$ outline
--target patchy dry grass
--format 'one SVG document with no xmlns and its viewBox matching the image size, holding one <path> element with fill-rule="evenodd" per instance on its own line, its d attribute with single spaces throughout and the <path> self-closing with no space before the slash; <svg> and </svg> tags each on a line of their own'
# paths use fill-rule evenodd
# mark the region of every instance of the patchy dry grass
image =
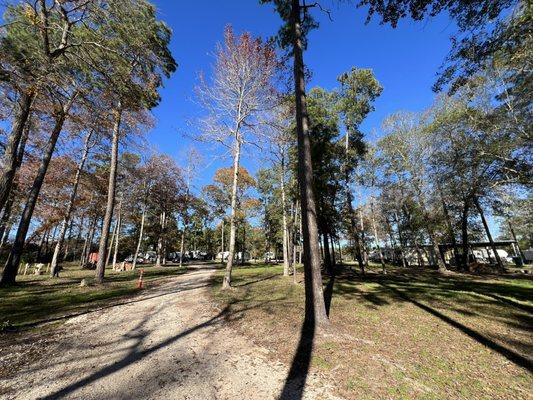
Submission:
<svg viewBox="0 0 533 400">
<path fill-rule="evenodd" d="M 52 279 L 47 275 L 22 275 L 17 278 L 18 285 L 6 288 L 0 288 L 0 328 L 9 329 L 33 325 L 40 322 L 57 319 L 63 316 L 83 312 L 106 305 L 112 304 L 116 300 L 139 293 L 137 286 L 139 271 L 116 272 L 111 269 L 106 270 L 106 276 L 104 285 L 94 285 L 94 271 L 88 270 L 81 270 L 77 265 L 66 265 L 59 278 Z M 145 286 L 154 285 L 163 278 L 185 272 L 184 268 L 180 269 L 176 266 L 169 266 L 157 268 L 150 266 L 143 266 Z M 84 278 L 90 285 L 85 287 L 80 287 L 80 282 Z"/>
<path fill-rule="evenodd" d="M 334 282 L 330 316 L 334 328 L 333 333 L 315 338 L 310 372 L 320 373 L 334 383 L 338 393 L 346 398 L 369 399 L 520 399 L 533 398 L 533 377 L 531 373 L 533 362 L 533 280 L 475 276 L 459 274 L 442 275 L 432 272 L 392 268 L 386 276 L 373 271 L 362 277 L 345 269 Z M 282 277 L 282 266 L 259 266 L 238 268 L 234 272 L 234 290 L 220 292 L 221 272 L 216 276 L 213 294 L 218 303 L 231 305 L 234 326 L 256 342 L 272 350 L 272 356 L 290 364 L 300 337 L 303 309 L 303 284 L 292 285 L 292 278 Z"/>
</svg>

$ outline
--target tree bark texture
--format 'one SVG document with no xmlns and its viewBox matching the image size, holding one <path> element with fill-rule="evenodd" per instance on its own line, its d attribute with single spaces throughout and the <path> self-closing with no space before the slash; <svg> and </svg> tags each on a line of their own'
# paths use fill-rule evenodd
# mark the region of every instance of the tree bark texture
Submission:
<svg viewBox="0 0 533 400">
<path fill-rule="evenodd" d="M 281 155 L 281 162 L 280 185 L 282 201 L 282 219 L 283 227 L 282 225 L 283 233 L 283 256 L 284 276 L 289 276 L 289 237 L 288 233 L 287 212 L 286 205 L 285 182 L 285 166 L 284 153 L 282 150 Z"/>
<path fill-rule="evenodd" d="M 45 177 L 60 134 L 69 111 L 77 95 L 73 94 L 66 104 L 62 105 L 61 109 L 56 111 L 54 128 L 51 133 L 43 154 L 36 176 L 28 195 L 26 204 L 23 211 L 15 239 L 11 248 L 10 253 L 6 261 L 2 275 L 0 279 L 0 285 L 7 285 L 14 284 L 24 248 L 26 237 L 41 188 L 44 182 Z"/>
<path fill-rule="evenodd" d="M 34 93 L 28 93 L 24 92 L 21 96 L 11 132 L 8 138 L 2 159 L 0 173 L 0 210 L 3 209 L 9 197 L 17 168 L 18 160 L 19 148 L 30 113 L 32 103 L 35 97 Z"/>
<path fill-rule="evenodd" d="M 298 174 L 300 189 L 304 250 L 305 311 L 305 322 L 314 326 L 329 326 L 329 321 L 325 306 L 321 273 L 320 268 L 320 252 L 318 242 L 318 231 L 315 199 L 313 191 L 313 169 L 311 155 L 311 143 L 308 129 L 309 125 L 305 87 L 305 80 L 301 23 L 301 8 L 299 0 L 292 0 L 291 20 L 293 39 L 294 72 L 298 154 Z"/>
<path fill-rule="evenodd" d="M 222 286 L 224 290 L 231 287 L 231 276 L 235 251 L 236 231 L 236 222 L 237 194 L 239 170 L 241 142 L 237 132 L 236 136 L 234 153 L 233 174 L 233 179 L 231 196 L 230 225 L 229 252 L 228 260 L 227 260 L 225 273 Z"/>
<path fill-rule="evenodd" d="M 98 259 L 95 277 L 97 283 L 103 284 L 105 272 L 105 262 L 107 254 L 107 249 L 109 234 L 114 208 L 117 172 L 118 156 L 119 138 L 122 115 L 122 108 L 120 102 L 114 112 L 114 118 L 115 118 L 112 136 L 111 158 L 110 167 L 106 209 L 103 221 L 99 246 Z"/>
</svg>

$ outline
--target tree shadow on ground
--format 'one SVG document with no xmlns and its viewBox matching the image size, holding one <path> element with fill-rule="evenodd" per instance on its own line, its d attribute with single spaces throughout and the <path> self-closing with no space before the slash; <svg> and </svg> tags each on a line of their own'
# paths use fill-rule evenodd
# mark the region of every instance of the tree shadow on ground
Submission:
<svg viewBox="0 0 533 400">
<path fill-rule="evenodd" d="M 69 385 L 46 396 L 40 399 L 45 400 L 58 399 L 68 396 L 78 390 L 97 381 L 124 369 L 133 364 L 187 336 L 197 331 L 213 326 L 215 326 L 225 321 L 234 320 L 247 311 L 257 308 L 264 307 L 269 301 L 260 302 L 252 306 L 248 306 L 236 309 L 239 300 L 232 301 L 214 316 L 203 322 L 181 332 L 159 343 L 146 348 L 145 346 L 149 333 L 144 327 L 154 314 L 149 314 L 142 319 L 139 324 L 124 335 L 129 339 L 135 341 L 133 345 L 128 346 L 128 353 L 116 362 L 101 369 Z M 174 294 L 183 290 L 179 290 L 163 294 L 149 297 L 154 298 Z M 203 285 L 191 285 L 187 290 L 198 288 L 209 285 L 209 281 Z M 148 300 L 144 298 L 136 301 Z"/>
<path fill-rule="evenodd" d="M 236 288 L 248 286 L 253 284 L 269 280 L 275 278 L 276 278 L 280 275 L 276 274 L 274 275 L 272 275 L 254 280 L 252 281 L 248 281 L 244 283 L 233 284 L 232 286 L 233 286 Z"/>
<path fill-rule="evenodd" d="M 304 390 L 311 364 L 315 333 L 315 325 L 314 321 L 304 322 L 301 329 L 300 337 L 295 355 L 292 361 L 291 366 L 279 398 L 281 400 L 298 400 L 303 398 Z"/>
<path fill-rule="evenodd" d="M 378 307 L 390 304 L 389 299 L 390 295 L 386 290 L 382 289 L 372 288 L 372 290 L 363 290 L 359 285 L 359 284 L 372 282 L 372 280 L 376 274 L 368 273 L 363 275 L 358 271 L 346 269 L 347 266 L 341 264 L 342 269 L 337 272 L 336 277 L 337 279 L 333 287 L 329 288 L 332 292 L 330 296 L 336 296 L 345 300 L 351 299 L 354 300 L 364 300 L 371 304 L 366 304 L 362 302 L 367 308 L 377 309 Z M 325 288 L 325 293 L 329 289 Z"/>
<path fill-rule="evenodd" d="M 531 301 L 533 293 L 527 282 L 522 285 L 517 281 L 498 281 L 480 280 L 478 276 L 450 275 L 445 276 L 433 271 L 393 269 L 386 275 L 374 272 L 370 272 L 365 275 L 356 274 L 345 268 L 338 277 L 332 294 L 343 300 L 358 301 L 363 305 L 374 309 L 398 302 L 407 302 L 436 317 L 473 339 L 503 356 L 515 364 L 532 372 L 533 362 L 529 351 L 531 344 L 526 339 L 522 340 L 507 335 L 503 336 L 498 334 L 498 325 L 505 325 L 515 331 L 530 332 L 533 326 L 533 307 L 521 301 Z M 487 332 L 481 332 L 476 328 L 484 318 L 491 323 L 487 323 Z M 449 311 L 462 316 L 454 319 L 442 312 Z M 497 341 L 491 338 L 492 334 L 498 337 Z"/>
<path fill-rule="evenodd" d="M 171 344 L 176 341 L 198 330 L 203 329 L 220 321 L 228 311 L 228 306 L 208 320 L 169 338 L 158 344 L 143 350 L 141 349 L 147 334 L 142 328 L 147 321 L 149 317 L 145 317 L 129 335 L 129 338 L 135 340 L 135 344 L 131 346 L 130 351 L 120 360 L 102 369 L 95 372 L 90 375 L 44 397 L 41 400 L 51 400 L 64 397 L 83 387 L 123 369 L 134 363 L 139 361 L 160 349 Z"/>
<path fill-rule="evenodd" d="M 281 400 L 299 400 L 303 398 L 306 383 L 310 369 L 316 333 L 316 322 L 314 318 L 314 302 L 310 299 L 307 312 L 301 327 L 300 336 L 294 357 L 293 357 L 289 371 L 279 398 Z M 329 318 L 331 308 L 331 304 L 335 283 L 336 274 L 332 272 L 324 290 L 324 299 L 326 311 Z"/>
<path fill-rule="evenodd" d="M 425 311 L 456 328 L 479 343 L 497 352 L 515 364 L 526 369 L 530 372 L 533 372 L 533 362 L 529 359 L 516 352 L 497 343 L 489 338 L 470 328 L 448 316 L 447 316 L 433 308 L 410 297 L 404 292 L 382 282 L 381 285 L 387 288 L 399 297 Z"/>
<path fill-rule="evenodd" d="M 335 283 L 335 274 L 332 274 L 329 278 L 328 282 L 324 290 L 324 298 L 326 311 L 328 318 L 330 315 L 331 303 L 333 295 L 333 291 Z"/>
<path fill-rule="evenodd" d="M 406 291 L 412 296 L 425 300 L 439 301 L 445 299 L 455 300 L 465 294 L 480 298 L 484 297 L 492 299 L 496 305 L 500 305 L 502 309 L 511 307 L 533 315 L 533 307 L 529 303 L 533 297 L 533 290 L 527 285 L 521 285 L 505 281 L 500 282 L 496 281 L 489 282 L 470 276 L 443 276 L 435 272 L 429 271 L 416 271 L 400 269 L 396 269 L 385 275 L 374 273 L 369 273 L 364 276 L 354 274 L 344 273 L 335 287 L 334 294 L 347 298 L 355 298 L 362 297 L 376 305 L 382 305 L 387 304 L 390 295 L 375 286 L 370 290 L 362 291 L 359 286 L 371 284 L 379 285 L 384 282 Z M 508 309 L 504 314 L 508 314 Z"/>
</svg>

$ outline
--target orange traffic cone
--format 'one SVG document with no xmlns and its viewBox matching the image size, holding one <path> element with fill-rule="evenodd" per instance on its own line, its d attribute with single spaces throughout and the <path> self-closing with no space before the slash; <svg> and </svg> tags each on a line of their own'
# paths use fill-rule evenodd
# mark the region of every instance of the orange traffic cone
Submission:
<svg viewBox="0 0 533 400">
<path fill-rule="evenodd" d="M 140 273 L 138 282 L 137 287 L 138 289 L 142 289 L 143 287 L 143 277 L 144 269 L 140 269 Z"/>
</svg>

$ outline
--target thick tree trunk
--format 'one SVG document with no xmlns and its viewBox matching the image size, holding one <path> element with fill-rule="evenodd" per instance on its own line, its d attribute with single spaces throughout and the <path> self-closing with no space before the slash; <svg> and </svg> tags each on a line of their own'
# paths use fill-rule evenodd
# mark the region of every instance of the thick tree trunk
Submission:
<svg viewBox="0 0 533 400">
<path fill-rule="evenodd" d="M 3 247 L 6 241 L 4 238 L 9 235 L 8 227 L 12 212 L 12 208 L 14 201 L 14 193 L 12 192 L 9 197 L 5 205 L 0 222 L 0 241 L 1 239 L 0 248 Z"/>
<path fill-rule="evenodd" d="M 298 140 L 298 175 L 300 187 L 304 249 L 305 311 L 305 323 L 309 326 L 329 326 L 329 321 L 325 306 L 320 265 L 320 254 L 318 244 L 318 231 L 316 217 L 316 208 L 313 190 L 313 171 L 311 155 L 311 146 L 308 128 L 309 124 L 305 91 L 305 76 L 304 67 L 301 22 L 300 18 L 301 10 L 299 0 L 292 0 L 291 20 L 293 39 L 294 73 L 297 132 Z"/>
<path fill-rule="evenodd" d="M 15 166 L 17 170 L 22 164 L 24 158 L 26 145 L 30 134 L 31 126 L 31 120 L 28 116 L 28 119 L 24 128 L 22 136 L 20 140 L 19 146 L 17 150 L 16 158 L 16 162 Z"/>
<path fill-rule="evenodd" d="M 481 218 L 484 228 L 492 250 L 496 259 L 497 265 L 500 273 L 504 273 L 505 269 L 501 259 L 498 253 L 491 233 L 478 197 L 476 196 L 473 200 L 476 207 Z"/>
<path fill-rule="evenodd" d="M 115 117 L 112 139 L 111 157 L 108 188 L 106 211 L 104 217 L 100 239 L 98 259 L 95 277 L 97 283 L 103 283 L 105 272 L 105 262 L 107 254 L 106 252 L 107 248 L 110 227 L 114 209 L 118 158 L 119 137 L 122 114 L 122 108 L 120 102 L 117 108 L 114 112 L 114 119 Z"/>
<path fill-rule="evenodd" d="M 32 103 L 35 97 L 35 93 L 23 93 L 19 101 L 19 105 L 14 120 L 12 129 L 7 141 L 2 159 L 0 173 L 0 210 L 3 209 L 9 197 L 16 171 L 18 167 L 18 159 L 19 149 L 21 142 L 30 113 Z"/>
<path fill-rule="evenodd" d="M 85 138 L 82 156 L 78 164 L 74 180 L 68 205 L 61 226 L 58 241 L 55 247 L 54 254 L 51 263 L 51 276 L 53 277 L 57 275 L 57 267 L 58 261 L 62 248 L 68 224 L 69 224 L 75 201 L 77 195 L 77 191 L 80 179 L 85 163 L 87 159 L 90 145 L 90 139 L 92 135 L 92 131 L 89 131 Z"/>
<path fill-rule="evenodd" d="M 11 230 L 11 226 L 10 221 L 12 213 L 12 209 L 14 201 L 17 195 L 17 185 L 12 179 L 8 189 L 9 192 L 7 200 L 4 205 L 0 225 L 0 240 L 1 238 L 0 248 L 3 248 L 7 241 Z M 29 115 L 23 129 L 23 132 L 17 149 L 14 167 L 16 172 L 21 165 L 25 154 L 25 148 L 30 132 L 30 122 Z M 6 153 L 9 145 L 9 141 L 6 147 Z"/>
<path fill-rule="evenodd" d="M 230 226 L 229 252 L 222 288 L 226 289 L 231 287 L 231 276 L 233 264 L 233 260 L 235 251 L 236 229 L 236 221 L 235 221 L 237 202 L 237 195 L 238 181 L 240 157 L 241 146 L 241 142 L 237 131 L 235 141 L 233 173 L 233 180 L 231 196 Z"/>
<path fill-rule="evenodd" d="M 43 184 L 49 164 L 55 149 L 57 141 L 62 130 L 64 122 L 73 103 L 77 95 L 73 94 L 66 104 L 57 113 L 54 127 L 44 151 L 38 171 L 30 190 L 24 210 L 22 214 L 17 233 L 0 279 L 0 285 L 7 285 L 14 284 L 16 277 L 25 243 L 26 237 L 41 188 Z"/>
<path fill-rule="evenodd" d="M 282 225 L 283 233 L 283 258 L 284 272 L 284 276 L 289 276 L 289 238 L 288 231 L 287 214 L 286 205 L 285 182 L 285 155 L 283 149 L 281 151 L 281 164 L 280 185 L 282 201 L 282 219 L 283 227 Z"/>
<path fill-rule="evenodd" d="M 17 194 L 17 184 L 12 181 L 9 191 L 8 198 L 4 206 L 0 223 L 0 240 L 1 238 L 0 248 L 4 248 L 3 247 L 8 238 L 11 227 L 9 223 L 11 217 L 13 204 Z M 25 148 L 30 132 L 30 121 L 28 117 L 17 151 L 15 163 L 15 172 L 21 166 L 25 152 Z M 7 229 L 8 225 L 9 229 Z"/>
<path fill-rule="evenodd" d="M 134 256 L 133 255 L 133 260 L 132 269 L 136 269 L 137 261 L 140 250 L 142 243 L 144 231 L 145 218 L 146 210 L 146 205 L 144 205 L 143 208 L 141 218 L 141 222 L 139 232 L 139 236 Z"/>
</svg>

